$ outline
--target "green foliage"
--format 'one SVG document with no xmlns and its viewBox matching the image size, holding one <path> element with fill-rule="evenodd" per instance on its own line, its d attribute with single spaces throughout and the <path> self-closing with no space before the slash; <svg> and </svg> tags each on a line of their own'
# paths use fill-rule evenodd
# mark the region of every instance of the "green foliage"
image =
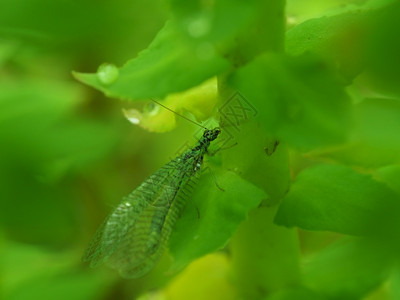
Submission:
<svg viewBox="0 0 400 300">
<path fill-rule="evenodd" d="M 305 263 L 303 279 L 306 286 L 320 294 L 326 295 L 330 299 L 359 299 L 366 295 L 370 291 L 377 287 L 387 278 L 390 273 L 391 265 L 393 261 L 393 249 L 389 249 L 380 239 L 363 240 L 353 239 L 344 240 L 331 245 L 319 253 L 309 258 Z"/>
<path fill-rule="evenodd" d="M 163 97 L 170 93 L 181 91 L 200 83 L 206 79 L 221 71 L 228 66 L 228 62 L 221 57 L 218 57 L 210 44 L 211 49 L 197 49 L 189 42 L 181 38 L 177 32 L 173 23 L 169 21 L 145 51 L 142 51 L 137 58 L 128 62 L 120 69 L 118 78 L 111 84 L 103 84 L 99 79 L 97 74 L 88 74 L 74 73 L 75 77 L 83 82 L 92 86 L 104 92 L 110 96 L 132 99 L 140 99 L 154 97 Z M 203 57 L 204 51 L 209 51 L 210 53 Z M 201 55 L 192 55 L 197 52 Z M 132 86 L 137 87 L 132 90 Z"/>
<path fill-rule="evenodd" d="M 319 146 L 344 141 L 346 134 L 346 130 L 349 126 L 349 101 L 340 85 L 336 82 L 324 63 L 312 57 L 303 56 L 294 58 L 282 55 L 268 53 L 256 59 L 242 68 L 238 69 L 232 79 L 232 85 L 245 94 L 247 99 L 257 107 L 263 107 L 257 118 L 266 131 L 273 134 L 290 145 L 306 149 L 312 149 Z"/>
<path fill-rule="evenodd" d="M 197 258 L 220 249 L 224 247 L 237 228 L 240 222 L 246 219 L 248 212 L 256 207 L 266 196 L 265 192 L 244 180 L 234 173 L 228 172 L 223 173 L 219 171 L 214 182 L 212 176 L 203 177 L 198 187 L 195 191 L 192 199 L 193 203 L 189 202 L 188 204 L 193 209 L 188 208 L 187 212 L 182 216 L 176 225 L 170 241 L 170 251 L 174 258 L 174 263 L 171 269 L 177 269 L 181 268 Z M 215 184 L 219 184 L 224 191 L 220 190 Z M 193 206 L 198 207 L 199 215 L 196 210 Z M 215 170 L 211 170 L 208 172 L 215 172 Z"/>
<path fill-rule="evenodd" d="M 137 58 L 129 61 L 120 69 L 118 79 L 111 85 L 104 85 L 95 74 L 74 73 L 75 77 L 79 80 L 102 91 L 109 96 L 124 98 L 135 100 L 153 97 L 164 97 L 170 93 L 179 92 L 199 84 L 211 76 L 221 73 L 230 67 L 231 63 L 223 56 L 227 52 L 231 52 L 234 45 L 234 39 L 243 29 L 252 25 L 252 17 L 256 16 L 261 1 L 254 0 L 248 2 L 223 0 L 212 4 L 203 3 L 199 1 L 172 1 L 172 11 L 173 15 L 146 50 L 141 51 Z M 230 22 L 233 18 L 236 22 Z"/>
<path fill-rule="evenodd" d="M 399 152 L 400 148 L 400 141 L 398 138 L 398 133 L 400 129 L 400 104 L 398 100 L 394 99 L 372 99 L 366 98 L 361 102 L 354 106 L 354 123 L 348 143 L 337 149 L 332 150 L 327 156 L 331 157 L 337 160 L 345 163 L 367 167 L 378 167 L 400 162 Z"/>
<path fill-rule="evenodd" d="M 400 3 L 394 0 L 264 1 L 259 0 L 171 1 L 119 0 L 110 2 L 30 0 L 3 0 L 0 12 L 0 149 L 0 299 L 15 299 L 279 299 L 398 299 L 400 294 L 399 266 L 400 140 L 400 41 L 399 37 Z M 119 200 L 184 148 L 192 145 L 194 126 L 157 105 L 140 107 L 140 101 L 156 98 L 169 108 L 197 121 L 217 120 L 223 131 L 216 141 L 224 149 L 203 163 L 211 169 L 202 176 L 172 232 L 168 251 L 150 275 L 134 280 L 124 280 L 108 268 L 91 270 L 79 262 L 85 246 L 98 225 Z M 121 106 L 128 119 L 148 131 L 135 127 L 122 118 Z M 95 90 L 125 101 L 121 102 L 106 98 Z"/>
<path fill-rule="evenodd" d="M 370 175 L 359 174 L 348 167 L 335 165 L 320 165 L 306 169 L 298 175 L 289 192 L 283 200 L 275 219 L 278 224 L 288 226 L 297 226 L 309 230 L 332 231 L 352 235 L 381 235 L 392 229 L 396 235 L 398 225 L 397 214 L 400 202 L 399 196 L 385 185 L 372 179 Z"/>
</svg>

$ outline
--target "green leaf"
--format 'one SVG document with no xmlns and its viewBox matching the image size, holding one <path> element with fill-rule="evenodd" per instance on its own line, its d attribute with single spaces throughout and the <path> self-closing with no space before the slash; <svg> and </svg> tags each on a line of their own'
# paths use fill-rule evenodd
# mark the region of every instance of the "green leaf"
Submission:
<svg viewBox="0 0 400 300">
<path fill-rule="evenodd" d="M 400 90 L 398 83 L 400 79 L 400 72 L 398 67 L 399 59 L 398 54 L 400 51 L 400 40 L 396 29 L 400 27 L 400 20 L 398 17 L 400 13 L 400 5 L 399 1 L 391 1 L 394 3 L 380 12 L 370 23 L 368 40 L 365 44 L 365 56 L 368 63 L 368 68 L 366 69 L 369 79 L 367 83 L 371 89 L 377 89 L 381 93 L 395 95 L 393 96 L 398 97 Z"/>
<path fill-rule="evenodd" d="M 218 84 L 216 78 L 214 77 L 200 85 L 189 89 L 183 92 L 170 94 L 164 99 L 162 101 L 162 105 L 168 108 L 168 110 L 154 103 L 154 101 L 148 103 L 148 104 L 142 112 L 135 109 L 123 110 L 125 117 L 131 122 L 140 126 L 149 131 L 156 132 L 163 132 L 170 131 L 177 126 L 177 119 L 183 119 L 177 115 L 181 115 L 186 112 L 190 112 L 195 117 L 198 122 L 204 121 L 212 116 L 218 97 Z M 171 109 L 176 114 L 170 112 Z"/>
<path fill-rule="evenodd" d="M 319 165 L 305 169 L 299 174 L 281 205 L 275 218 L 277 224 L 290 227 L 295 226 L 309 230 L 320 230 L 331 231 L 353 235 L 368 235 L 397 233 L 400 197 L 384 184 L 373 180 L 371 176 L 358 173 L 348 167 L 336 165 Z"/>
<path fill-rule="evenodd" d="M 256 207 L 266 195 L 263 191 L 238 176 L 232 172 L 226 172 L 222 173 L 214 169 L 210 172 L 214 172 L 218 185 L 224 189 L 222 192 L 216 185 L 211 176 L 202 176 L 198 185 L 194 192 L 192 199 L 194 203 L 188 202 L 185 212 L 178 221 L 171 235 L 170 244 L 170 251 L 174 259 L 172 269 L 177 270 L 183 267 L 195 259 L 222 248 L 228 241 L 240 223 L 246 219 L 248 212 Z M 197 211 L 194 205 L 199 209 L 200 218 L 197 214 Z"/>
<path fill-rule="evenodd" d="M 377 240 L 359 240 L 351 239 L 338 242 L 330 246 L 321 252 L 306 259 L 304 263 L 303 276 L 304 282 L 306 286 L 318 293 L 325 296 L 329 299 L 361 299 L 385 281 L 389 274 L 390 269 L 393 262 L 393 251 L 383 246 L 381 241 Z"/>
<path fill-rule="evenodd" d="M 298 25 L 288 31 L 286 35 L 285 45 L 287 53 L 294 55 L 300 55 L 307 52 L 315 53 L 324 57 L 329 61 L 337 63 L 337 66 L 341 73 L 350 80 L 356 76 L 361 70 L 363 63 L 359 55 L 365 35 L 365 29 L 361 23 L 365 18 L 365 13 L 359 11 L 328 17 L 323 17 L 309 20 Z"/>
<path fill-rule="evenodd" d="M 237 37 L 240 33 L 243 37 L 246 28 L 256 27 L 259 21 L 265 19 L 261 8 L 267 9 L 261 0 L 239 1 L 221 0 L 213 2 L 195 1 L 175 1 L 171 2 L 171 17 L 146 50 L 139 53 L 138 57 L 129 61 L 119 69 L 119 75 L 117 79 L 114 75 L 112 83 L 101 81 L 97 75 L 74 72 L 74 76 L 79 80 L 103 92 L 109 96 L 135 100 L 154 97 L 164 97 L 168 94 L 183 91 L 199 84 L 209 78 L 227 71 L 231 64 L 226 57 L 234 61 L 235 54 L 231 54 L 237 46 Z M 281 39 L 282 32 L 277 33 L 270 31 L 271 35 L 275 34 L 275 40 Z M 282 13 L 281 4 L 273 8 Z M 251 47 L 256 48 L 259 43 L 253 43 Z M 283 17 L 278 20 L 283 24 Z M 256 51 L 261 52 L 262 47 Z"/>
<path fill-rule="evenodd" d="M 272 206 L 262 206 L 250 212 L 248 220 L 244 221 L 239 227 L 229 244 L 231 267 L 231 279 L 242 295 L 243 299 L 260 299 L 271 293 L 290 287 L 298 286 L 301 280 L 300 275 L 300 246 L 297 231 L 279 226 L 273 223 L 273 219 L 276 213 L 277 205 Z"/>
<path fill-rule="evenodd" d="M 267 132 L 275 135 L 280 140 L 302 149 L 308 149 L 344 141 L 349 125 L 350 114 L 349 109 L 349 100 L 344 92 L 343 87 L 338 84 L 326 65 L 315 57 L 305 56 L 295 58 L 283 55 L 265 54 L 237 71 L 233 76 L 230 81 L 255 108 L 258 112 L 257 119 Z"/>
<path fill-rule="evenodd" d="M 305 2 L 301 2 L 294 0 L 286 0 L 286 14 L 290 17 L 288 21 L 288 26 L 295 26 L 302 23 L 307 20 L 316 18 L 327 15 L 328 12 L 339 7 L 346 7 L 346 5 L 353 5 L 349 3 L 356 2 L 360 2 L 357 0 L 342 0 L 324 1 L 320 1 L 314 0 Z"/>
<path fill-rule="evenodd" d="M 370 40 L 371 36 L 371 29 L 375 28 L 379 32 L 378 36 L 386 36 L 391 38 L 396 35 L 390 34 L 382 34 L 382 32 L 387 32 L 387 30 L 382 30 L 382 25 L 371 26 L 374 17 L 380 13 L 381 9 L 389 5 L 394 0 L 379 0 L 377 1 L 368 1 L 362 5 L 346 5 L 342 4 L 340 8 L 324 13 L 324 16 L 305 21 L 287 31 L 286 36 L 285 45 L 287 53 L 294 55 L 300 55 L 307 52 L 311 52 L 319 55 L 323 57 L 328 61 L 335 63 L 337 68 L 342 76 L 347 79 L 349 83 L 362 71 L 366 64 L 374 63 L 377 58 L 385 59 L 387 51 L 390 47 L 384 46 L 386 50 L 379 53 L 374 53 L 369 60 L 365 60 L 365 56 L 368 52 L 368 48 L 366 48 L 366 42 Z M 372 47 L 378 48 L 383 43 L 375 43 Z M 397 20 L 398 18 L 393 17 L 385 19 L 393 20 Z M 393 30 L 398 27 L 392 26 Z M 385 41 L 387 45 L 390 41 Z M 392 53 L 397 53 L 395 49 Z"/>
<path fill-rule="evenodd" d="M 189 1 L 181 0 L 172 0 L 171 7 L 173 17 L 177 22 L 178 29 L 181 35 L 192 42 L 196 43 L 200 40 L 215 44 L 220 48 L 225 46 L 230 43 L 237 33 L 245 28 L 256 14 L 258 5 L 263 1 L 257 0 L 244 1 L 220 0 L 209 2 L 198 0 Z"/>
<path fill-rule="evenodd" d="M 164 299 L 182 300 L 187 299 L 188 295 L 193 295 L 189 298 L 193 300 L 209 299 L 207 300 L 218 300 L 222 299 L 227 300 L 233 300 L 238 299 L 237 293 L 232 283 L 229 279 L 229 259 L 225 253 L 212 253 L 214 254 L 207 255 L 195 261 L 179 274 L 171 280 L 166 288 L 162 291 L 162 295 L 159 300 Z M 151 298 L 155 300 L 159 298 Z"/>
<path fill-rule="evenodd" d="M 285 22 L 284 19 L 284 1 L 263 1 L 259 0 L 241 1 L 233 0 L 202 1 L 196 0 L 191 1 L 175 0 L 172 3 L 172 10 L 179 26 L 179 29 L 182 35 L 193 43 L 197 43 L 201 41 L 214 44 L 218 50 L 236 64 L 243 64 L 262 52 L 270 50 L 279 51 L 283 50 L 283 42 Z"/>
<path fill-rule="evenodd" d="M 383 167 L 377 170 L 375 174 L 378 178 L 386 183 L 389 187 L 395 191 L 400 195 L 400 165 L 388 165 L 390 166 Z"/>
<path fill-rule="evenodd" d="M 330 157 L 345 163 L 367 167 L 378 167 L 400 162 L 400 103 L 398 100 L 386 99 L 366 99 L 354 107 L 354 127 L 349 143 L 337 149 L 333 149 L 328 155 Z"/>
<path fill-rule="evenodd" d="M 269 136 L 254 122 L 248 122 L 240 125 L 240 131 L 231 130 L 232 140 L 227 143 L 228 147 L 235 142 L 238 144 L 221 153 L 224 169 L 233 170 L 243 178 L 263 189 L 268 195 L 268 199 L 262 204 L 270 206 L 279 202 L 288 191 L 290 183 L 290 174 L 288 148 L 283 144 L 278 144 L 277 140 Z"/>
<path fill-rule="evenodd" d="M 96 74 L 73 73 L 77 79 L 103 92 L 109 96 L 133 100 L 155 97 L 163 97 L 170 93 L 182 91 L 197 85 L 224 70 L 229 66 L 229 63 L 217 53 L 212 44 L 191 43 L 183 38 L 177 30 L 173 21 L 169 21 L 165 26 L 158 34 L 148 48 L 140 53 L 138 57 L 127 62 L 124 66 L 120 68 L 118 77 L 113 77 L 113 82 L 105 84 L 101 82 Z"/>
</svg>

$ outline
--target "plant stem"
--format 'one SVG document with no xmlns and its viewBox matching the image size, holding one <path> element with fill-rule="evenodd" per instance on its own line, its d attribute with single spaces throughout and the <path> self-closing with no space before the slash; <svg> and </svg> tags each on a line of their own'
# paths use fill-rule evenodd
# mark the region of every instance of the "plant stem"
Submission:
<svg viewBox="0 0 400 300">
<path fill-rule="evenodd" d="M 297 231 L 273 225 L 273 219 L 277 209 L 277 205 L 273 207 L 262 207 L 255 210 L 249 215 L 249 219 L 241 224 L 237 232 L 231 241 L 230 247 L 232 256 L 231 263 L 232 279 L 244 299 L 260 299 L 278 290 L 298 285 L 299 279 L 299 253 Z"/>
<path fill-rule="evenodd" d="M 231 274 L 233 282 L 244 299 L 260 299 L 276 291 L 299 284 L 299 245 L 296 231 L 277 226 L 273 222 L 279 201 L 283 198 L 288 188 L 289 172 L 285 157 L 287 151 L 281 148 L 278 154 L 270 158 L 264 153 L 264 149 L 271 138 L 266 138 L 265 133 L 261 132 L 255 121 L 247 120 L 247 124 L 240 124 L 240 132 L 235 137 L 239 145 L 228 154 L 223 154 L 224 166 L 236 170 L 243 177 L 264 189 L 271 196 L 265 204 L 271 205 L 267 207 L 260 207 L 249 214 L 249 219 L 240 225 L 230 244 L 231 258 Z M 284 44 L 285 19 L 284 14 L 285 0 L 268 1 L 260 1 L 257 16 L 252 22 L 236 39 L 238 45 L 226 56 L 231 58 L 237 68 L 252 60 L 263 52 L 283 52 Z M 229 73 L 219 77 L 219 84 L 221 100 L 231 96 L 233 93 L 228 84 Z"/>
</svg>

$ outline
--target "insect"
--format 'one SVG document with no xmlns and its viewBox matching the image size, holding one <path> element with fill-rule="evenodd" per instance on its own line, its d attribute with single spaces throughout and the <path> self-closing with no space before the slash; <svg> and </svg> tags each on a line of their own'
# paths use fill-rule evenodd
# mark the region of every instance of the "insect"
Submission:
<svg viewBox="0 0 400 300">
<path fill-rule="evenodd" d="M 126 197 L 122 201 L 110 214 L 96 232 L 83 256 L 83 261 L 90 261 L 90 266 L 94 267 L 106 262 L 119 271 L 122 276 L 128 278 L 138 278 L 149 272 L 154 266 L 163 252 L 175 223 L 184 209 L 185 204 L 199 177 L 204 155 L 208 152 L 209 144 L 216 139 L 220 133 L 219 127 L 210 130 L 205 128 L 203 135 L 196 146 L 188 150 L 165 165 L 149 177 Z"/>
</svg>

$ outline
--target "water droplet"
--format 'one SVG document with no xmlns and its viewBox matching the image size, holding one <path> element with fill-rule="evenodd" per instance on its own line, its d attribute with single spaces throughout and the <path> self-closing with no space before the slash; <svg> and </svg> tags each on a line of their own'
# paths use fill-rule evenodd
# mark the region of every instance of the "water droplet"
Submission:
<svg viewBox="0 0 400 300">
<path fill-rule="evenodd" d="M 193 19 L 191 22 L 190 21 L 187 28 L 188 32 L 192 37 L 197 38 L 203 36 L 209 32 L 211 26 L 209 20 L 203 17 Z"/>
<path fill-rule="evenodd" d="M 117 80 L 117 79 L 119 75 L 119 69 L 114 64 L 106 63 L 102 63 L 98 68 L 97 72 L 97 76 L 100 82 L 105 85 L 109 85 Z"/>
<path fill-rule="evenodd" d="M 157 114 L 160 108 L 160 106 L 155 104 L 154 102 L 148 102 L 143 108 L 143 113 L 147 114 L 148 115 L 153 116 Z"/>
<path fill-rule="evenodd" d="M 138 111 L 134 109 L 122 109 L 122 111 L 124 115 L 128 120 L 130 122 L 136 125 L 138 125 L 140 122 L 142 118 L 142 114 Z"/>
</svg>

